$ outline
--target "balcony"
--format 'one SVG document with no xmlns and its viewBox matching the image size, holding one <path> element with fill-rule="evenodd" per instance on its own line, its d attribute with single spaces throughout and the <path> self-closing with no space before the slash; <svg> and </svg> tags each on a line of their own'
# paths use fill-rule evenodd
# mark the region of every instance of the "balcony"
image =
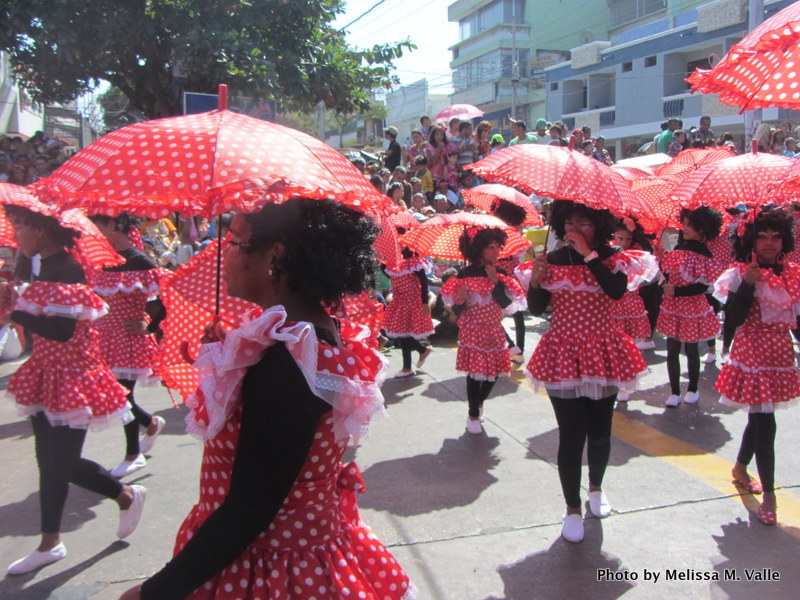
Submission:
<svg viewBox="0 0 800 600">
<path fill-rule="evenodd" d="M 569 129 L 573 129 L 577 122 L 578 127 L 589 126 L 594 133 L 604 127 L 610 127 L 615 124 L 616 114 L 615 106 L 602 107 L 602 108 L 565 114 L 562 115 L 562 119 Z"/>
</svg>

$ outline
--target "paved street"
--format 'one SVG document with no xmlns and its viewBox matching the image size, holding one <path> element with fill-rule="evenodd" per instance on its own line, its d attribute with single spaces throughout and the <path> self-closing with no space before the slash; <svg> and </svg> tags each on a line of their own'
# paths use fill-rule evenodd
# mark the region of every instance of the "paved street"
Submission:
<svg viewBox="0 0 800 600">
<path fill-rule="evenodd" d="M 359 498 L 363 516 L 410 574 L 424 600 L 645 599 L 797 598 L 800 580 L 796 557 L 800 551 L 800 458 L 795 448 L 800 416 L 797 409 L 779 413 L 777 443 L 778 527 L 769 528 L 756 521 L 757 496 L 739 495 L 729 479 L 746 415 L 717 403 L 711 388 L 718 368 L 704 365 L 699 405 L 667 410 L 662 407 L 668 393 L 663 339 L 656 350 L 645 353 L 652 371 L 628 404 L 616 408 L 611 464 L 604 485 L 615 512 L 605 520 L 588 519 L 584 543 L 570 544 L 559 537 L 563 504 L 556 468 L 557 430 L 549 402 L 526 382 L 520 369 L 498 383 L 486 407 L 485 435 L 466 434 L 465 378 L 454 372 L 455 348 L 438 346 L 418 376 L 400 380 L 389 379 L 384 387 L 389 418 L 375 422 L 372 435 L 353 451 L 369 489 Z M 169 559 L 175 532 L 196 497 L 201 444 L 182 433 L 184 409 L 173 407 L 165 390 L 154 388 L 136 394 L 144 406 L 167 419 L 167 425 L 146 468 L 129 479 L 148 486 L 149 494 L 142 525 L 126 542 L 115 541 L 117 505 L 72 486 L 63 526 L 68 558 L 30 575 L 0 579 L 0 597 L 24 600 L 112 599 Z M 0 407 L 0 565 L 4 566 L 35 548 L 38 525 L 37 477 L 30 429 L 7 400 Z M 111 468 L 123 457 L 122 429 L 90 434 L 84 454 Z M 545 322 L 528 318 L 528 357 Z M 18 363 L 0 365 L 2 387 Z M 399 351 L 392 352 L 392 373 L 399 369 Z"/>
</svg>

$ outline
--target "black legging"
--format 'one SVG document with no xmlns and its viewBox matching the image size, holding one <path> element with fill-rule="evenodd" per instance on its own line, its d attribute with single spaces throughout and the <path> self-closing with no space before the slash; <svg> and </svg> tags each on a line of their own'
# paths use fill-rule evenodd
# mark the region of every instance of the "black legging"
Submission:
<svg viewBox="0 0 800 600">
<path fill-rule="evenodd" d="M 132 380 L 121 379 L 117 381 L 128 390 L 127 399 L 131 406 L 131 411 L 135 419 L 124 426 L 126 441 L 126 456 L 138 455 L 140 452 L 139 439 L 140 427 L 148 427 L 152 422 L 152 415 L 143 409 L 135 402 L 133 390 L 136 382 Z"/>
<path fill-rule="evenodd" d="M 467 395 L 469 410 L 468 414 L 472 418 L 478 418 L 480 415 L 480 409 L 483 403 L 488 397 L 496 381 L 477 380 L 469 375 L 467 377 Z"/>
<path fill-rule="evenodd" d="M 525 340 L 525 332 L 526 334 L 524 318 L 525 312 L 523 311 L 518 311 L 512 315 L 515 326 L 515 342 L 504 328 L 504 331 L 509 347 L 516 345 L 523 353 L 524 352 Z"/>
<path fill-rule="evenodd" d="M 589 471 L 589 481 L 591 485 L 601 487 L 604 475 L 610 456 L 612 420 L 616 395 L 598 400 L 583 397 L 572 399 L 551 398 L 559 430 L 559 443 L 557 461 L 562 490 L 567 505 L 571 508 L 581 508 L 580 492 L 581 471 L 584 446 L 588 439 L 587 459 Z"/>
<path fill-rule="evenodd" d="M 679 360 L 681 345 L 682 341 L 672 338 L 667 338 L 667 368 L 672 395 L 680 395 L 680 364 Z M 687 358 L 687 366 L 689 381 L 687 390 L 690 392 L 696 392 L 698 388 L 700 369 L 699 351 L 697 342 L 684 342 L 684 347 Z"/>
<path fill-rule="evenodd" d="M 657 282 L 643 286 L 639 290 L 639 294 L 642 299 L 648 316 L 648 320 L 651 328 L 651 332 L 655 332 L 662 299 L 662 288 Z"/>
<path fill-rule="evenodd" d="M 37 413 L 31 417 L 34 436 L 36 457 L 39 469 L 40 491 L 41 531 L 45 534 L 59 533 L 64 508 L 68 492 L 69 482 L 109 498 L 116 498 L 122 491 L 123 485 L 110 475 L 108 471 L 98 464 L 81 457 L 82 447 L 88 430 L 71 428 L 67 426 L 52 426 L 43 413 Z"/>
<path fill-rule="evenodd" d="M 747 466 L 755 455 L 758 472 L 764 492 L 774 492 L 774 477 L 775 459 L 774 442 L 776 434 L 776 422 L 774 413 L 749 413 L 747 425 L 744 430 L 740 448 L 737 458 L 738 462 Z"/>
<path fill-rule="evenodd" d="M 422 343 L 416 339 L 411 337 L 405 337 L 403 338 L 396 338 L 399 342 L 402 354 L 403 368 L 405 370 L 410 370 L 412 365 L 412 351 L 416 351 L 421 355 L 426 349 Z"/>
</svg>

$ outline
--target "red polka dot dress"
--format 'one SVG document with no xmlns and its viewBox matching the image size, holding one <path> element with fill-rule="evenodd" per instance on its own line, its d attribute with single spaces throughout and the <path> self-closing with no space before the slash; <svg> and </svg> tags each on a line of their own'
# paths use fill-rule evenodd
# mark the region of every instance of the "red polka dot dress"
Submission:
<svg viewBox="0 0 800 600">
<path fill-rule="evenodd" d="M 106 304 L 86 285 L 37 281 L 30 284 L 19 297 L 15 309 L 38 316 L 53 317 L 57 316 L 77 319 L 76 329 L 68 341 L 60 342 L 34 335 L 32 356 L 12 375 L 6 391 L 16 402 L 21 414 L 30 415 L 43 411 L 52 426 L 86 427 L 99 428 L 120 420 L 129 421 L 131 417 L 127 400 L 127 390 L 120 385 L 100 355 L 97 332 L 91 324 L 107 311 Z"/>
<path fill-rule="evenodd" d="M 366 490 L 355 462 L 343 465 L 341 461 L 349 436 L 366 433 L 371 415 L 383 411 L 383 399 L 379 388 L 387 369 L 379 354 L 362 343 L 345 339 L 344 347 L 332 346 L 316 337 L 309 323 L 287 323 L 282 307 L 275 307 L 227 336 L 224 344 L 209 344 L 197 362 L 202 372 L 215 372 L 216 378 L 202 378 L 201 393 L 186 400 L 192 411 L 187 419 L 188 431 L 204 438 L 205 444 L 201 472 L 199 500 L 181 526 L 175 543 L 176 556 L 208 517 L 220 506 L 229 491 L 241 424 L 241 405 L 238 398 L 244 367 L 257 361 L 264 348 L 283 341 L 298 364 L 311 390 L 334 407 L 320 419 L 308 456 L 280 509 L 268 528 L 233 562 L 187 597 L 193 600 L 209 599 L 240 600 L 295 600 L 355 598 L 370 600 L 413 600 L 417 592 L 398 563 L 360 517 L 355 495 Z"/>
<path fill-rule="evenodd" d="M 646 273 L 642 275 L 631 271 L 629 275 L 628 289 L 622 299 L 612 304 L 612 315 L 616 323 L 623 332 L 635 340 L 650 338 L 652 333 L 648 316 L 643 300 L 637 290 L 642 286 L 650 283 L 658 278 L 659 272 L 654 257 L 649 253 L 638 250 L 628 250 L 628 254 L 637 256 L 640 261 L 646 261 L 648 267 Z"/>
<path fill-rule="evenodd" d="M 463 276 L 476 270 L 484 271 L 478 267 L 468 267 L 460 272 L 458 276 L 450 278 L 441 289 L 441 295 L 446 306 L 453 307 L 462 289 L 467 291 L 466 307 L 458 318 L 459 333 L 456 369 L 477 380 L 495 381 L 498 375 L 510 372 L 510 362 L 509 351 L 502 323 L 503 314 L 512 314 L 525 309 L 524 292 L 516 279 L 498 271 L 498 278 L 503 285 L 510 304 L 503 309 L 493 298 L 494 283 L 486 276 Z"/>
<path fill-rule="evenodd" d="M 370 334 L 364 341 L 371 347 L 376 349 L 379 345 L 379 338 L 384 319 L 385 310 L 383 305 L 365 292 L 355 295 L 345 295 L 332 314 L 338 318 L 347 320 L 367 328 Z"/>
<path fill-rule="evenodd" d="M 670 296 L 664 294 L 656 327 L 657 331 L 668 337 L 684 342 L 696 342 L 715 338 L 719 330 L 719 321 L 703 293 L 691 296 Z M 665 255 L 661 267 L 662 272 L 668 276 L 668 282 L 677 287 L 700 283 L 708 285 L 714 281 L 713 275 L 718 270 L 712 258 L 688 249 L 677 248 Z"/>
<path fill-rule="evenodd" d="M 789 401 L 800 397 L 800 375 L 795 367 L 795 359 L 790 330 L 797 326 L 795 314 L 800 307 L 800 265 L 793 263 L 784 263 L 780 276 L 771 269 L 762 269 L 762 280 L 756 284 L 754 298 L 743 323 L 736 331 L 729 360 L 722 368 L 715 383 L 715 388 L 721 395 L 722 403 L 748 409 L 752 412 L 774 412 L 775 408 L 789 405 Z M 715 296 L 724 303 L 730 292 L 735 292 L 741 286 L 747 264 L 736 263 L 715 282 Z"/>
<path fill-rule="evenodd" d="M 392 300 L 385 309 L 384 328 L 389 339 L 411 337 L 418 340 L 427 338 L 435 332 L 431 316 L 423 313 L 422 288 L 418 274 L 427 274 L 431 272 L 432 266 L 427 260 L 419 257 L 412 257 L 401 261 L 396 269 L 386 269 L 386 274 L 391 278 Z"/>
<path fill-rule="evenodd" d="M 647 366 L 632 338 L 611 325 L 614 300 L 603 291 L 594 275 L 585 264 L 565 265 L 548 264 L 547 270 L 540 280 L 540 287 L 551 293 L 550 304 L 553 310 L 550 329 L 542 336 L 527 366 L 527 372 L 534 381 L 544 385 L 551 397 L 600 399 L 608 397 L 620 391 L 630 393 L 635 390 L 637 380 L 646 374 Z M 635 254 L 630 252 L 617 252 L 602 262 L 612 273 L 627 272 L 631 278 L 633 272 L 644 273 L 648 267 L 637 260 Z"/>
<path fill-rule="evenodd" d="M 100 347 L 102 356 L 118 379 L 149 383 L 153 381 L 152 364 L 157 351 L 157 343 L 154 335 L 136 335 L 127 332 L 124 327 L 126 321 L 145 321 L 149 323 L 150 319 L 145 310 L 146 303 L 157 296 L 162 272 L 161 268 L 143 271 L 94 271 L 90 276 L 90 284 L 96 293 L 104 299 L 110 308 L 108 314 L 97 320 L 96 325 L 100 338 Z"/>
</svg>

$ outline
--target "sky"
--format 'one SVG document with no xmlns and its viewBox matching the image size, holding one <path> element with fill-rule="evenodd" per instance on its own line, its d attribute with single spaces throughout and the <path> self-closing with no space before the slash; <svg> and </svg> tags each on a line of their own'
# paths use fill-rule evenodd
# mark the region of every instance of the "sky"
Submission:
<svg viewBox="0 0 800 600">
<path fill-rule="evenodd" d="M 334 27 L 343 27 L 377 4 L 374 10 L 348 27 L 347 39 L 351 45 L 365 48 L 375 44 L 402 41 L 409 38 L 418 48 L 395 61 L 396 73 L 404 86 L 427 77 L 431 93 L 444 94 L 452 92 L 450 66 L 451 52 L 447 49 L 458 41 L 458 23 L 447 22 L 447 8 L 454 0 L 372 0 L 348 0 L 344 13 L 334 23 Z"/>
</svg>

